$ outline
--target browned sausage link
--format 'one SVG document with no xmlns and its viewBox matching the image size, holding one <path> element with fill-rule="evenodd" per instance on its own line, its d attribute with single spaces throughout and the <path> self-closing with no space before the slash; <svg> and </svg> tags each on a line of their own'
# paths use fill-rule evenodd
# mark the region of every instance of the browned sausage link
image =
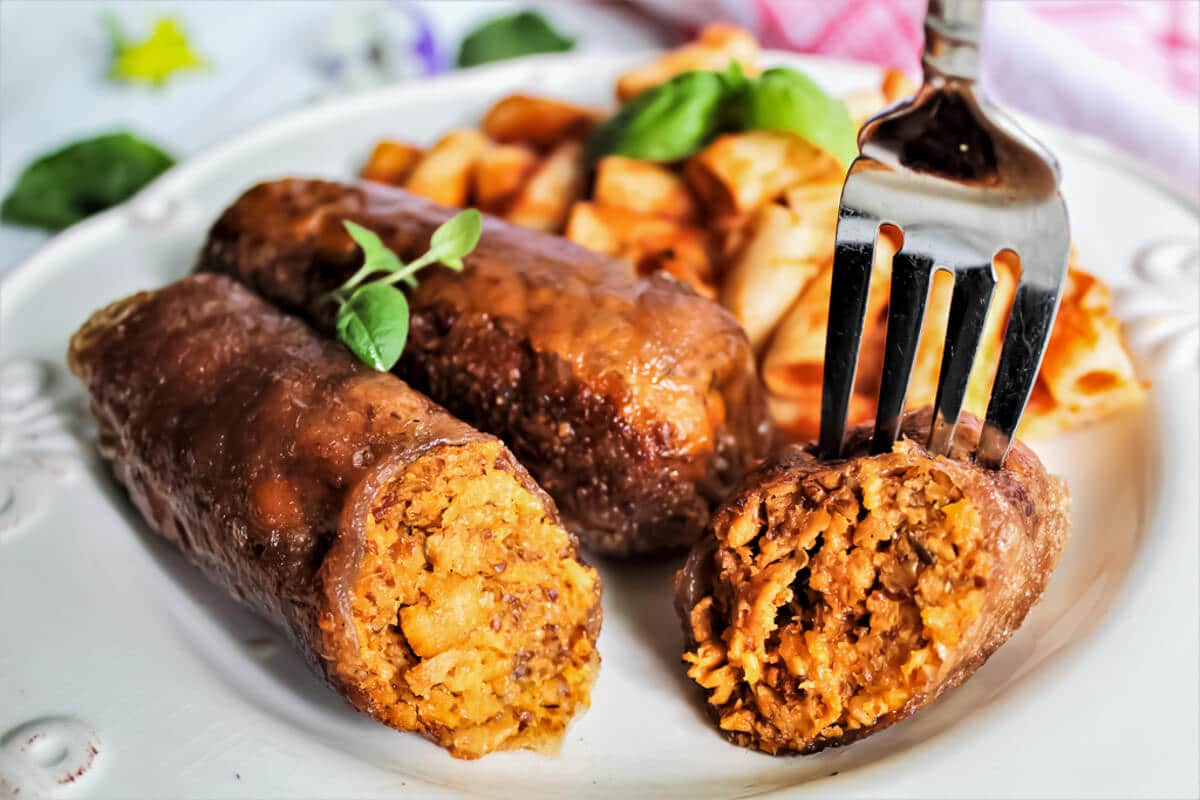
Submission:
<svg viewBox="0 0 1200 800">
<path fill-rule="evenodd" d="M 554 506 L 498 439 L 471 429 L 393 376 L 370 371 L 344 350 L 224 276 L 196 275 L 153 293 L 141 292 L 96 313 L 71 340 L 69 364 L 87 387 L 99 426 L 101 451 L 149 524 L 238 598 L 288 631 L 313 666 L 358 709 L 396 728 L 420 732 L 460 757 L 476 757 L 496 749 L 554 749 L 573 713 L 586 706 L 598 659 L 594 646 L 600 620 L 598 576 L 577 559 L 574 539 L 561 527 Z"/>
<path fill-rule="evenodd" d="M 712 527 L 677 578 L 676 601 L 684 626 L 689 677 L 708 692 L 708 707 L 723 733 L 734 742 L 771 753 L 810 752 L 855 741 L 908 716 L 967 679 L 1016 630 L 1042 592 L 1064 544 L 1069 521 L 1065 483 L 1047 474 L 1031 450 L 1017 442 L 1002 471 L 982 469 L 969 460 L 982 429 L 978 419 L 964 414 L 952 459 L 932 456 L 919 444 L 928 437 L 929 412 L 907 419 L 903 438 L 889 454 L 867 456 L 871 427 L 854 432 L 851 459 L 832 463 L 819 463 L 808 449 L 790 448 L 747 477 L 713 518 Z"/>
<path fill-rule="evenodd" d="M 558 504 L 568 522 L 590 548 L 608 555 L 678 548 L 692 543 L 731 483 L 764 454 L 769 434 L 765 406 L 747 339 L 731 315 L 666 278 L 637 279 L 628 264 L 583 249 L 562 239 L 487 218 L 482 239 L 461 275 L 444 269 L 427 270 L 410 298 L 413 316 L 410 341 L 397 373 L 466 420 L 503 438 Z M 341 221 L 351 219 L 377 232 L 404 259 L 423 253 L 433 230 L 454 212 L 402 191 L 369 184 L 350 186 L 309 180 L 285 180 L 253 187 L 216 221 L 198 266 L 243 280 L 267 298 L 329 330 L 334 310 L 322 297 L 362 262 Z"/>
</svg>

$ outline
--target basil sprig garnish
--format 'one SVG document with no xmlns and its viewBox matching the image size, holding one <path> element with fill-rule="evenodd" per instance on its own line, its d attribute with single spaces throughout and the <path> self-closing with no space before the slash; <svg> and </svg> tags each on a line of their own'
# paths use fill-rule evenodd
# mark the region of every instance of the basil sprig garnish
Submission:
<svg viewBox="0 0 1200 800">
<path fill-rule="evenodd" d="M 725 73 L 702 70 L 685 72 L 634 97 L 590 136 L 584 152 L 591 163 L 612 154 L 641 159 L 666 162 L 682 160 L 703 148 L 721 133 L 766 129 L 793 131 L 834 156 L 845 167 L 858 155 L 855 128 L 844 103 L 826 94 L 806 76 L 789 68 L 771 68 L 756 78 L 746 78 L 735 61 Z"/>
<path fill-rule="evenodd" d="M 845 167 L 858 155 L 856 129 L 844 102 L 825 94 L 807 75 L 788 68 L 771 68 L 756 79 L 747 83 L 744 89 L 735 95 L 731 115 L 740 130 L 786 130 L 794 132 L 833 155 Z"/>
<path fill-rule="evenodd" d="M 414 274 L 428 265 L 438 263 L 459 272 L 464 266 L 462 259 L 474 249 L 480 239 L 482 222 L 480 213 L 474 209 L 466 209 L 435 229 L 428 252 L 406 265 L 373 231 L 348 220 L 342 224 L 364 253 L 364 264 L 328 297 L 339 305 L 335 326 L 339 339 L 363 362 L 379 371 L 390 371 L 403 353 L 408 334 L 410 315 L 407 298 L 394 284 L 418 285 Z"/>
</svg>

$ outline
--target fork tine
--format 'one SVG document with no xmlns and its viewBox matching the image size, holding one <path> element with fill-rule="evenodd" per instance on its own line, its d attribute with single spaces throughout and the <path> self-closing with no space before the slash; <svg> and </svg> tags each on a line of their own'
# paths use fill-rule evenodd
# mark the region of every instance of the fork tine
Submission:
<svg viewBox="0 0 1200 800">
<path fill-rule="evenodd" d="M 854 383 L 872 268 L 874 246 L 879 223 L 848 206 L 844 196 L 837 227 L 823 373 L 819 450 L 822 458 L 829 459 L 839 458 L 842 453 L 850 398 Z"/>
<path fill-rule="evenodd" d="M 875 454 L 889 451 L 899 431 L 907 391 L 928 301 L 933 264 L 927 257 L 902 250 L 893 259 L 885 349 L 875 425 L 871 448 Z"/>
<path fill-rule="evenodd" d="M 1015 296 L 976 458 L 978 462 L 989 468 L 999 468 L 1005 459 L 1039 370 L 1060 300 L 1067 266 L 1069 242 L 1049 240 L 1034 243 L 1020 252 L 1022 268 L 1021 281 Z M 1060 202 L 1061 230 L 1066 230 L 1065 210 Z"/>
<path fill-rule="evenodd" d="M 994 272 L 990 263 L 982 266 L 963 269 L 956 272 L 935 402 L 935 413 L 927 445 L 930 452 L 940 455 L 948 455 L 962 407 L 996 283 Z"/>
</svg>

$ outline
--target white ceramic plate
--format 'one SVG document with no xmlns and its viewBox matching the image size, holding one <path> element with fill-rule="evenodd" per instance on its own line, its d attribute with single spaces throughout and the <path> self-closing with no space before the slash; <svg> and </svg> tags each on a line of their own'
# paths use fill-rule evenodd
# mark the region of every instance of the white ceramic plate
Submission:
<svg viewBox="0 0 1200 800">
<path fill-rule="evenodd" d="M 174 169 L 129 204 L 85 222 L 58 237 L 5 280 L 0 301 L 0 791 L 51 797 L 513 797 L 533 798 L 803 796 L 1196 795 L 1197 779 L 1197 295 L 1197 209 L 1126 163 L 1073 137 L 1038 129 L 1061 158 L 1081 262 L 1127 294 L 1153 391 L 1145 408 L 1037 446 L 1049 466 L 1069 479 L 1074 499 L 1072 538 L 1044 598 L 1015 637 L 966 685 L 909 721 L 845 750 L 798 758 L 774 758 L 730 746 L 710 728 L 679 664 L 680 638 L 668 596 L 672 564 L 605 567 L 603 666 L 590 711 L 573 725 L 558 759 L 514 752 L 461 763 L 415 735 L 398 734 L 356 714 L 306 672 L 299 658 L 265 625 L 229 601 L 143 525 L 91 452 L 81 392 L 62 364 L 67 337 L 95 307 L 135 290 L 160 285 L 187 272 L 210 220 L 253 181 L 290 174 L 350 177 L 375 140 L 388 134 L 426 141 L 453 125 L 470 125 L 500 95 L 521 88 L 600 104 L 629 57 L 581 55 L 526 60 L 349 98 L 279 119 Z M 873 68 L 777 54 L 839 93 L 877 80 Z"/>
</svg>

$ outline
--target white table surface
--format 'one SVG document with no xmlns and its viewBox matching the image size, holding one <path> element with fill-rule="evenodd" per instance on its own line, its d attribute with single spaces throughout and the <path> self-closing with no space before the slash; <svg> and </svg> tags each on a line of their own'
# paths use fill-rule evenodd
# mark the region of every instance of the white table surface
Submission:
<svg viewBox="0 0 1200 800">
<path fill-rule="evenodd" d="M 160 145 L 181 159 L 274 115 L 344 90 L 330 83 L 314 65 L 314 54 L 335 18 L 388 7 L 384 2 L 346 2 L 215 0 L 172 0 L 151 2 L 98 2 L 91 0 L 0 0 L 0 197 L 9 191 L 22 168 L 37 156 L 76 139 L 126 128 Z M 561 30 L 578 37 L 577 49 L 648 49 L 663 44 L 656 29 L 623 7 L 504 0 L 414 3 L 430 17 L 437 39 L 452 61 L 462 35 L 482 19 L 522 8 L 537 7 Z M 113 12 L 131 37 L 144 37 L 153 18 L 163 14 L 179 18 L 193 45 L 211 65 L 203 71 L 180 73 L 162 90 L 108 81 L 109 41 L 100 17 Z M 48 234 L 35 229 L 0 224 L 0 277 L 47 240 Z"/>
</svg>

